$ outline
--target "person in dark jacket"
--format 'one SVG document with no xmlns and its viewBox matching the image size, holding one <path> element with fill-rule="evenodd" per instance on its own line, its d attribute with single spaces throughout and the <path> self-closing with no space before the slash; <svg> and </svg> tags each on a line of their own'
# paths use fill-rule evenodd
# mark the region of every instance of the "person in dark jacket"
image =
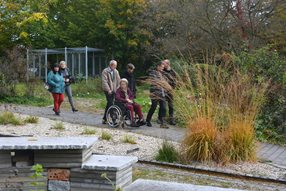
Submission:
<svg viewBox="0 0 286 191">
<path fill-rule="evenodd" d="M 132 92 L 134 96 L 135 99 L 136 97 L 136 81 L 134 73 L 135 67 L 133 64 L 129 63 L 127 66 L 127 70 L 125 72 L 122 76 L 122 78 L 126 78 L 128 81 L 128 87 Z"/>
<path fill-rule="evenodd" d="M 124 78 L 123 77 L 120 81 L 120 87 L 117 89 L 115 99 L 118 102 L 123 103 L 126 108 L 130 111 L 131 122 L 132 122 L 131 126 L 133 127 L 137 127 L 146 124 L 143 118 L 143 115 L 142 110 L 140 105 L 134 102 L 134 96 L 132 92 L 128 87 L 128 80 Z M 136 124 L 134 117 L 134 112 L 138 115 L 139 119 L 139 124 Z"/>
<path fill-rule="evenodd" d="M 69 69 L 68 69 L 65 61 L 61 61 L 60 64 L 60 73 L 63 78 L 64 78 L 65 82 L 65 92 L 68 97 L 69 102 L 71 106 L 71 108 L 73 112 L 77 112 L 79 110 L 75 109 L 73 101 L 71 85 L 72 81 L 71 83 L 72 78 L 71 80 L 70 76 Z"/>
<path fill-rule="evenodd" d="M 49 90 L 52 94 L 54 101 L 54 109 L 53 109 L 56 115 L 60 115 L 60 108 L 61 104 L 64 100 L 64 86 L 65 86 L 64 82 L 64 78 L 60 75 L 59 70 L 59 66 L 58 64 L 54 64 L 51 71 L 48 74 L 47 82 L 50 87 Z"/>
<path fill-rule="evenodd" d="M 172 125 L 176 125 L 174 118 L 174 109 L 173 90 L 175 89 L 176 85 L 176 73 L 171 67 L 171 65 L 170 60 L 167 59 L 163 61 L 164 65 L 164 68 L 162 73 L 165 78 L 170 86 L 171 86 L 171 90 L 167 91 L 166 94 L 166 102 L 168 103 L 169 119 L 169 124 Z M 159 116 L 158 117 L 159 121 L 161 120 Z"/>
<path fill-rule="evenodd" d="M 151 106 L 148 112 L 146 120 L 147 126 L 151 127 L 152 126 L 151 121 L 153 115 L 156 109 L 158 104 L 159 104 L 159 119 L 161 120 L 161 124 L 160 127 L 163 128 L 167 128 L 169 127 L 165 124 L 166 110 L 166 91 L 170 89 L 169 85 L 165 79 L 162 74 L 162 72 L 164 68 L 164 62 L 160 62 L 156 64 L 156 68 L 149 73 L 149 81 L 151 85 L 150 90 Z"/>
</svg>

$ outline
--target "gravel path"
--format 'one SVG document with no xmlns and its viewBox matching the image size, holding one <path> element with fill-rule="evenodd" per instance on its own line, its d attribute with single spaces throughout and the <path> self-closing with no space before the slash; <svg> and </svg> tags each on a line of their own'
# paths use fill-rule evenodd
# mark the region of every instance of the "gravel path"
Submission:
<svg viewBox="0 0 286 191">
<path fill-rule="evenodd" d="M 87 125 L 105 128 L 109 129 L 107 125 L 102 125 L 102 113 L 96 114 L 81 112 L 74 113 L 70 111 L 62 111 L 61 116 L 55 116 L 52 110 L 53 106 L 49 107 L 40 107 L 24 106 L 18 105 L 4 104 L 0 106 L 0 111 L 7 111 L 7 110 L 12 112 L 24 114 L 37 116 L 61 121 L 68 122 L 75 124 Z M 162 138 L 173 141 L 180 142 L 183 138 L 185 134 L 185 129 L 172 126 L 168 129 L 159 128 L 159 125 L 154 122 L 152 128 L 145 126 L 139 128 L 130 129 L 129 131 L 150 136 Z"/>
</svg>

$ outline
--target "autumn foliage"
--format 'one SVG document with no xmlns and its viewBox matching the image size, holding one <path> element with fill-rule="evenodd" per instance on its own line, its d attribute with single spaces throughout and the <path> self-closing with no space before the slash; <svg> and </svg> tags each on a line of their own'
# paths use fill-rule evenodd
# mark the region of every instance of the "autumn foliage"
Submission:
<svg viewBox="0 0 286 191">
<path fill-rule="evenodd" d="M 220 163 L 242 161 L 252 161 L 256 159 L 256 144 L 254 128 L 255 119 L 260 110 L 261 105 L 263 102 L 268 83 L 261 81 L 262 82 L 253 81 L 250 74 L 243 74 L 231 63 L 223 63 L 219 66 L 212 64 L 188 64 L 180 62 L 179 71 L 178 88 L 174 93 L 177 112 L 181 121 L 185 121 L 184 125 L 187 129 L 187 133 L 182 144 L 182 153 L 184 157 L 188 161 L 194 160 L 199 161 L 215 161 Z"/>
</svg>

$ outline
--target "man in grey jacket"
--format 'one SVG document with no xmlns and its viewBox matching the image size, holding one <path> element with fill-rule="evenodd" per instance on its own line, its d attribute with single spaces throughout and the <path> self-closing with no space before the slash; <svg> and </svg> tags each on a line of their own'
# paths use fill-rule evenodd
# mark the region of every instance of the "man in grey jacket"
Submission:
<svg viewBox="0 0 286 191">
<path fill-rule="evenodd" d="M 116 69 L 117 65 L 117 61 L 113 60 L 111 60 L 109 64 L 109 67 L 105 68 L 102 73 L 102 84 L 103 90 L 105 94 L 107 103 L 106 105 L 102 123 L 105 124 L 106 124 L 106 113 L 109 107 L 113 104 L 115 97 L 115 93 L 119 86 L 120 80 L 120 76 L 118 70 Z"/>
</svg>

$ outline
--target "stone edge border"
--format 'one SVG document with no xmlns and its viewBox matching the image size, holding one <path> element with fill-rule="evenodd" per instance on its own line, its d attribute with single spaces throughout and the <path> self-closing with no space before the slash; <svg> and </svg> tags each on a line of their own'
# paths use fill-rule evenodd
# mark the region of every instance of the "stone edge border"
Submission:
<svg viewBox="0 0 286 191">
<path fill-rule="evenodd" d="M 214 175 L 227 176 L 238 179 L 247 179 L 257 181 L 284 184 L 286 184 L 286 179 L 280 179 L 268 178 L 264 176 L 256 176 L 251 174 L 247 174 L 239 173 L 237 174 L 229 172 L 224 172 L 218 169 L 210 168 L 202 168 L 191 165 L 185 165 L 176 163 L 160 162 L 154 160 L 148 161 L 150 160 L 144 160 L 140 159 L 139 158 L 138 163 L 145 164 L 160 166 L 175 168 L 179 169 L 195 171 L 203 173 L 213 174 Z"/>
</svg>

